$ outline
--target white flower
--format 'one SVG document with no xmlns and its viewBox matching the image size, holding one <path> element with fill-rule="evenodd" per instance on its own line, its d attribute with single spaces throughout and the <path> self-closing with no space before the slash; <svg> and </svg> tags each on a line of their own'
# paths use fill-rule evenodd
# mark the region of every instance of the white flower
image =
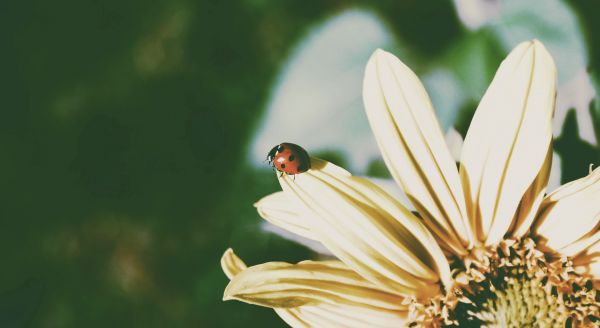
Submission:
<svg viewBox="0 0 600 328">
<path fill-rule="evenodd" d="M 552 156 L 552 117 L 555 103 L 556 77 L 554 61 L 542 44 L 535 40 L 518 45 L 501 65 L 475 113 L 462 148 L 458 170 L 444 139 L 427 94 L 416 75 L 393 55 L 381 50 L 376 50 L 366 67 L 363 96 L 368 118 L 387 167 L 418 212 L 418 216 L 369 180 L 357 177 L 330 163 L 312 157 L 310 170 L 293 178 L 285 175 L 279 178 L 283 191 L 266 197 L 257 203 L 259 213 L 273 224 L 323 244 L 339 260 L 322 262 L 307 261 L 296 264 L 275 262 L 248 267 L 228 249 L 221 263 L 231 281 L 223 297 L 274 308 L 291 326 L 346 327 L 397 327 L 413 324 L 428 326 L 461 325 L 501 326 L 509 322 L 517 326 L 529 325 L 586 324 L 599 319 L 597 260 L 593 252 L 600 238 L 600 169 L 545 196 Z"/>
</svg>

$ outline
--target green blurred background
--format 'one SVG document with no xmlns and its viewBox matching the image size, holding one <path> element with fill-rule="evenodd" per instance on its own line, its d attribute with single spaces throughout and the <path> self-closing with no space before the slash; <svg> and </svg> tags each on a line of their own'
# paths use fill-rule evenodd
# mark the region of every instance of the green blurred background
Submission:
<svg viewBox="0 0 600 328">
<path fill-rule="evenodd" d="M 479 97 L 507 50 L 494 25 L 466 29 L 452 1 L 272 1 L 268 0 L 220 1 L 61 0 L 55 1 L 23 1 L 5 0 L 0 3 L 0 183 L 0 327 L 201 327 L 284 326 L 272 310 L 221 300 L 227 281 L 218 264 L 222 252 L 230 246 L 250 265 L 274 260 L 298 261 L 315 256 L 309 249 L 262 230 L 252 203 L 279 188 L 269 168 L 252 165 L 248 158 L 250 140 L 261 127 L 261 118 L 280 71 L 307 33 L 334 15 L 349 9 L 360 9 L 375 14 L 421 73 L 432 67 L 450 67 L 460 76 L 466 53 L 477 50 L 483 63 L 476 73 L 485 83 L 476 86 Z M 585 48 L 586 66 L 595 86 L 600 66 L 600 11 L 596 1 L 570 0 L 549 11 L 562 10 L 579 23 L 577 29 L 565 32 L 561 20 L 542 21 L 547 14 L 541 1 L 538 20 L 527 16 L 524 22 L 556 44 L 577 34 Z M 563 182 L 586 175 L 589 162 L 600 164 L 600 148 L 580 137 L 575 111 L 570 111 L 555 146 L 562 159 Z M 464 135 L 476 103 L 466 96 L 452 123 Z M 600 139 L 600 106 L 597 94 L 587 110 Z M 348 160 L 334 150 L 329 157 L 342 165 Z M 461 76 L 467 86 L 471 76 Z"/>
</svg>

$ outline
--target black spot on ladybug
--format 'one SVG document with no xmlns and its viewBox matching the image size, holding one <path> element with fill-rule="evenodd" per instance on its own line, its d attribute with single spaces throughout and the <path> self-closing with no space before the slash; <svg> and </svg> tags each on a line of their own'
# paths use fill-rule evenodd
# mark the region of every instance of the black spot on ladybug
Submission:
<svg viewBox="0 0 600 328">
<path fill-rule="evenodd" d="M 285 164 L 281 164 L 280 166 L 283 170 L 285 168 Z"/>
<path fill-rule="evenodd" d="M 283 152 L 285 148 L 281 145 L 279 145 L 277 149 L 277 152 L 281 153 L 282 152 Z"/>
<path fill-rule="evenodd" d="M 295 156 L 294 155 L 290 155 L 288 159 L 289 161 L 293 161 L 295 158 Z"/>
</svg>

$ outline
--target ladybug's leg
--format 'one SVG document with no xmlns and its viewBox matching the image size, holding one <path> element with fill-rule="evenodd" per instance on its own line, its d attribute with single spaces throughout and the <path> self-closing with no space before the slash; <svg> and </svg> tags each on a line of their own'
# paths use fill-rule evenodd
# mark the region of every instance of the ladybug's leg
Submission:
<svg viewBox="0 0 600 328">
<path fill-rule="evenodd" d="M 283 176 L 284 172 L 280 172 L 279 178 L 281 178 Z"/>
<path fill-rule="evenodd" d="M 297 175 L 292 175 L 293 177 L 293 181 L 295 181 L 295 176 Z"/>
</svg>

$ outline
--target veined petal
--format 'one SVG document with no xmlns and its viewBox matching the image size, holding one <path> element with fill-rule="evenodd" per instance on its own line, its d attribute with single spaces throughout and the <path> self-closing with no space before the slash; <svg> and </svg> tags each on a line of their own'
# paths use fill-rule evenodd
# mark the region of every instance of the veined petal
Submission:
<svg viewBox="0 0 600 328">
<path fill-rule="evenodd" d="M 404 297 L 381 290 L 338 261 L 325 261 L 321 262 L 305 261 L 294 265 L 282 262 L 272 262 L 250 267 L 237 274 L 230 282 L 224 293 L 224 300 L 235 299 L 257 305 L 276 308 L 290 308 L 307 305 L 317 305 L 321 303 L 343 304 L 390 310 L 405 310 L 401 303 Z"/>
<path fill-rule="evenodd" d="M 296 308 L 275 308 L 274 310 L 280 317 L 283 320 L 292 327 L 297 328 L 309 328 L 313 326 L 310 323 L 304 320 L 298 312 L 301 307 Z"/>
<path fill-rule="evenodd" d="M 586 177 L 573 181 L 559 188 L 544 199 L 539 217 L 537 219 L 533 230 L 536 235 L 540 237 L 546 246 L 560 252 L 567 251 L 571 253 L 585 249 L 586 244 L 592 243 L 599 238 L 600 232 L 600 167 Z"/>
<path fill-rule="evenodd" d="M 382 189 L 388 194 L 395 199 L 406 208 L 411 211 L 415 211 L 416 210 L 404 192 L 393 179 L 366 177 L 365 178 Z"/>
<path fill-rule="evenodd" d="M 293 200 L 283 192 L 276 192 L 261 199 L 256 203 L 254 204 L 260 216 L 269 222 L 279 227 L 309 239 L 318 240 L 311 231 L 309 227 L 310 225 L 309 221 L 313 219 L 307 212 L 300 209 L 298 202 Z"/>
<path fill-rule="evenodd" d="M 334 258 L 335 256 L 319 241 L 311 239 L 306 238 L 270 223 L 266 221 L 261 224 L 261 229 L 262 231 L 274 234 L 303 246 L 317 253 L 321 256 L 325 258 Z"/>
<path fill-rule="evenodd" d="M 375 283 L 382 288 L 396 292 L 424 297 L 434 295 L 439 291 L 438 280 L 447 283 L 450 279 L 449 265 L 434 238 L 420 220 L 380 188 L 366 179 L 351 176 L 348 172 L 332 164 L 312 157 L 310 170 L 293 178 L 285 175 L 279 178 L 282 188 L 288 195 L 301 201 L 317 219 L 311 221 L 310 229 L 325 246 L 337 257 L 365 278 Z"/>
<path fill-rule="evenodd" d="M 363 87 L 363 97 L 367 115 L 383 157 L 393 177 L 401 186 L 430 228 L 446 247 L 456 254 L 465 254 L 473 239 L 467 226 L 468 221 L 462 188 L 457 170 L 433 111 L 430 100 L 423 86 L 415 74 L 396 57 L 382 50 L 376 50 L 367 64 Z"/>
<path fill-rule="evenodd" d="M 600 276 L 600 241 L 596 241 L 596 242 L 583 252 L 573 259 L 573 263 L 578 272 L 583 273 L 590 274 L 597 278 Z"/>
<path fill-rule="evenodd" d="M 226 275 L 230 280 L 247 268 L 246 264 L 237 256 L 231 248 L 226 250 L 221 259 L 221 265 L 222 269 Z M 288 324 L 293 327 L 300 327 L 304 328 L 306 327 L 310 327 L 309 323 L 303 320 L 298 315 L 294 308 L 290 309 L 275 309 L 275 312 Z"/>
<path fill-rule="evenodd" d="M 321 303 L 317 305 L 310 305 L 291 308 L 274 308 L 275 312 L 287 323 L 293 327 L 341 327 L 356 328 L 368 326 L 373 327 L 391 328 L 404 326 L 406 322 L 406 309 L 392 310 L 381 308 L 374 308 L 370 306 L 358 306 L 342 304 Z M 242 260 L 234 254 L 233 250 L 228 249 L 224 254 L 221 260 L 222 266 L 227 275 L 231 279 L 247 267 Z"/>
<path fill-rule="evenodd" d="M 478 239 L 488 245 L 499 242 L 511 225 L 519 205 L 524 206 L 529 204 L 521 204 L 521 200 L 547 162 L 547 154 L 551 146 L 552 130 L 551 120 L 554 108 L 556 83 L 556 69 L 551 56 L 538 40 L 519 44 L 501 64 L 490 86 L 483 97 L 472 121 L 464 142 L 460 170 L 472 227 Z M 528 190 L 533 201 L 546 185 L 539 183 L 538 190 Z"/>
<path fill-rule="evenodd" d="M 308 323 L 310 327 L 324 327 L 337 328 L 339 327 L 352 328 L 375 327 L 380 328 L 390 328 L 405 327 L 407 323 L 407 311 L 376 310 L 364 307 L 359 307 L 343 305 L 334 305 L 324 303 L 318 306 L 304 306 L 292 309 L 291 310 Z"/>
<path fill-rule="evenodd" d="M 238 274 L 247 268 L 246 264 L 237 256 L 231 248 L 228 248 L 225 252 L 221 258 L 221 265 L 222 269 L 226 275 L 230 280 L 234 278 Z"/>
<path fill-rule="evenodd" d="M 599 229 L 594 229 L 596 230 L 592 233 L 587 234 L 576 241 L 560 249 L 560 254 L 564 256 L 573 257 L 583 253 L 594 245 L 600 241 L 600 233 Z"/>
<path fill-rule="evenodd" d="M 551 148 L 548 152 L 546 160 L 540 171 L 523 196 L 512 221 L 512 225 L 510 229 L 509 235 L 515 237 L 522 237 L 528 232 L 538 213 L 540 207 L 545 195 L 546 186 L 549 179 L 552 166 L 552 151 Z"/>
</svg>

